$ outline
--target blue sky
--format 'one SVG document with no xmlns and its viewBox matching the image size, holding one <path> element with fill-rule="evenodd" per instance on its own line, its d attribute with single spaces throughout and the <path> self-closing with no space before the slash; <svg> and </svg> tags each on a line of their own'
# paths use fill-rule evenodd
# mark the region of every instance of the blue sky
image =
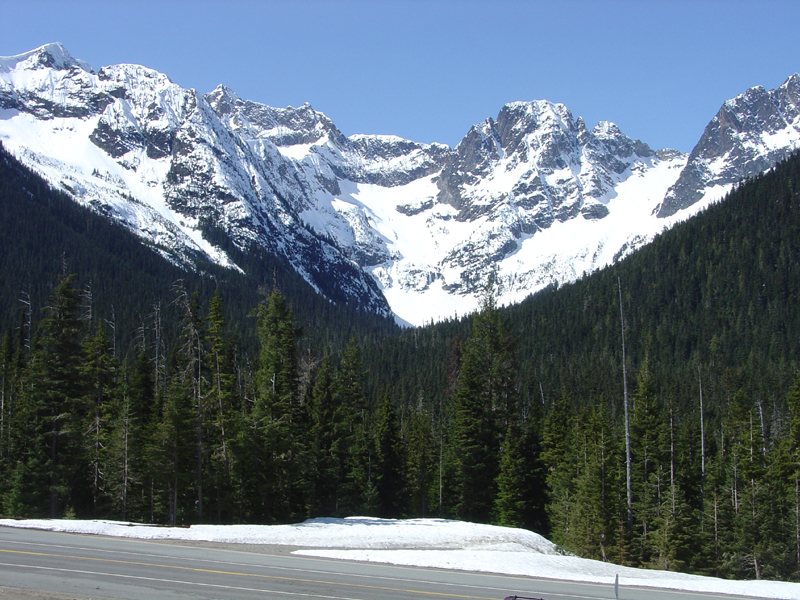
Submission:
<svg viewBox="0 0 800 600">
<path fill-rule="evenodd" d="M 475 123 L 497 115 L 504 102 L 541 99 L 567 104 L 575 117 L 582 116 L 590 127 L 602 120 L 614 121 L 624 132 L 657 148 L 672 147 L 689 152 L 723 101 L 757 84 L 773 89 L 800 68 L 800 2 L 793 0 L 597 1 L 448 0 L 192 1 L 173 0 L 83 1 L 0 0 L 0 56 L 22 53 L 52 41 L 61 41 L 74 56 L 88 61 L 94 68 L 122 62 L 142 64 L 166 73 L 174 82 L 206 93 L 222 82 L 244 98 L 275 106 L 296 106 L 308 102 L 331 118 L 345 134 L 366 133 L 392 134 L 416 141 L 456 144 Z"/>
</svg>

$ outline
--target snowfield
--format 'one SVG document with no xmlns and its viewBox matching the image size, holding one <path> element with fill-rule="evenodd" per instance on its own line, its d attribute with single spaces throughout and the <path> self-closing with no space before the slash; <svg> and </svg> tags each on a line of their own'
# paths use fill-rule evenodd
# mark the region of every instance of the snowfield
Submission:
<svg viewBox="0 0 800 600">
<path fill-rule="evenodd" d="M 344 519 L 319 518 L 292 525 L 194 525 L 188 528 L 175 528 L 102 520 L 22 520 L 0 519 L 0 526 L 156 540 L 177 540 L 251 544 L 290 545 L 307 548 L 292 552 L 300 555 L 411 566 L 453 569 L 586 582 L 613 584 L 617 576 L 620 586 L 640 586 L 768 598 L 800 600 L 800 584 L 769 581 L 732 581 L 665 571 L 629 568 L 568 555 L 540 535 L 526 530 L 438 519 L 393 520 L 364 517 L 352 517 Z"/>
</svg>

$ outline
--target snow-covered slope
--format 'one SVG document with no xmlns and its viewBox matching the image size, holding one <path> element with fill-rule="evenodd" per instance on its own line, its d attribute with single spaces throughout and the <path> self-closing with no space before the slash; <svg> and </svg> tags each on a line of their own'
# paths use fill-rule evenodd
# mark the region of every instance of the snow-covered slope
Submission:
<svg viewBox="0 0 800 600">
<path fill-rule="evenodd" d="M 351 302 L 380 314 L 394 313 L 399 322 L 419 324 L 473 311 L 490 276 L 497 277 L 500 302 L 514 302 L 550 284 L 567 282 L 621 258 L 675 222 L 689 217 L 727 191 L 741 177 L 761 172 L 800 144 L 799 77 L 795 75 L 776 91 L 755 88 L 725 103 L 690 156 L 671 150 L 654 150 L 605 121 L 590 129 L 563 105 L 544 101 L 509 103 L 496 116 L 472 127 L 455 149 L 439 144 L 421 144 L 391 136 L 343 135 L 330 119 L 310 106 L 274 108 L 241 99 L 224 85 L 203 96 L 175 85 L 163 74 L 136 65 L 114 65 L 95 72 L 56 43 L 15 57 L 0 58 L 0 142 L 80 202 L 122 222 L 171 260 L 189 267 L 200 257 L 237 269 L 230 256 L 210 242 L 224 233 L 243 252 L 258 247 L 283 256 L 315 289 L 333 301 Z"/>
<path fill-rule="evenodd" d="M 26 54 L 0 59 L 0 142 L 55 185 L 69 192 L 77 201 L 122 222 L 170 260 L 188 267 L 201 257 L 237 269 L 226 254 L 207 240 L 221 230 L 245 253 L 255 245 L 282 256 L 318 291 L 332 300 L 357 303 L 366 310 L 389 316 L 390 310 L 376 283 L 323 237 L 314 233 L 299 219 L 294 204 L 305 191 L 298 185 L 293 162 L 283 157 L 269 140 L 250 146 L 224 124 L 202 96 L 173 84 L 165 75 L 137 65 L 115 65 L 93 72 L 86 63 L 72 58 L 60 44 L 50 44 Z"/>
<path fill-rule="evenodd" d="M 674 151 L 653 151 L 645 144 L 629 139 L 612 123 L 601 123 L 590 132 L 581 119 L 575 120 L 565 106 L 543 101 L 505 105 L 496 119 L 474 126 L 454 150 L 440 144 L 424 145 L 388 136 L 344 136 L 327 117 L 306 105 L 296 109 L 276 109 L 240 99 L 231 91 L 221 86 L 206 97 L 225 123 L 252 146 L 265 138 L 275 143 L 282 155 L 294 161 L 307 190 L 298 203 L 301 218 L 314 231 L 329 238 L 346 255 L 376 278 L 397 317 L 414 325 L 472 311 L 482 290 L 493 273 L 498 278 L 501 301 L 514 302 L 552 283 L 572 280 L 647 241 L 665 225 L 649 215 L 685 164 L 686 156 Z M 622 197 L 616 189 L 627 181 Z M 611 206 L 621 206 L 611 219 Z"/>
</svg>

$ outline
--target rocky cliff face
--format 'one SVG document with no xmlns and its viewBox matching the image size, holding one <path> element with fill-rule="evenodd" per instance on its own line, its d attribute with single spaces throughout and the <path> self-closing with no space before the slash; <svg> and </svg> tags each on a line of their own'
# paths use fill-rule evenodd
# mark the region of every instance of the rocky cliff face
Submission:
<svg viewBox="0 0 800 600">
<path fill-rule="evenodd" d="M 492 267 L 516 252 L 525 237 L 575 219 L 600 220 L 609 214 L 608 202 L 615 196 L 615 187 L 637 170 L 650 170 L 661 160 L 645 143 L 629 139 L 612 123 L 602 122 L 589 131 L 581 118 L 575 120 L 565 105 L 539 101 L 504 105 L 496 119 L 474 126 L 456 148 L 438 179 L 438 202 L 448 204 L 457 210 L 456 221 L 482 223 L 483 235 L 449 251 L 444 260 L 449 265 L 463 267 L 460 280 L 447 283 L 449 290 L 465 293 L 476 293 Z"/>
<path fill-rule="evenodd" d="M 569 281 L 624 256 L 679 218 L 685 218 L 742 177 L 761 172 L 798 145 L 798 75 L 774 91 L 755 88 L 724 104 L 689 157 L 672 150 L 656 151 L 605 121 L 590 129 L 563 105 L 543 101 L 507 103 L 495 118 L 473 126 L 454 149 L 440 144 L 421 144 L 391 136 L 344 135 L 329 118 L 309 106 L 277 108 L 242 99 L 223 85 L 204 95 L 177 86 L 165 75 L 137 65 L 112 65 L 95 71 L 55 43 L 19 56 L 0 58 L 0 138 L 17 156 L 81 202 L 125 224 L 170 260 L 191 268 L 199 256 L 238 269 L 214 242 L 221 234 L 245 252 L 255 245 L 286 258 L 318 292 L 335 302 L 354 302 L 366 309 L 416 324 L 472 310 L 490 275 L 498 281 L 501 302 L 516 301 L 547 285 Z"/>
<path fill-rule="evenodd" d="M 698 202 L 711 190 L 724 188 L 765 171 L 800 146 L 800 75 L 794 73 L 778 89 L 767 91 L 761 86 L 750 88 L 744 93 L 724 103 L 717 114 L 707 126 L 700 140 L 692 151 L 685 168 L 674 185 L 670 188 L 658 209 L 659 217 L 667 217 Z"/>
</svg>

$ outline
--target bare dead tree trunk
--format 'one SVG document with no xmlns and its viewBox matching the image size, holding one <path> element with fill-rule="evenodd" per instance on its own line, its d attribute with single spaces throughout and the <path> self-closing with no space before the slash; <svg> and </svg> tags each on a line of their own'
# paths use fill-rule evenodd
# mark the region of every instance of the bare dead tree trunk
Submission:
<svg viewBox="0 0 800 600">
<path fill-rule="evenodd" d="M 108 325 L 112 332 L 111 337 L 111 354 L 113 358 L 117 359 L 116 340 L 116 322 L 114 306 L 112 304 L 111 309 L 111 318 L 105 320 L 106 324 Z"/>
<path fill-rule="evenodd" d="M 625 440 L 626 452 L 626 479 L 627 501 L 627 518 L 629 531 L 632 531 L 633 516 L 632 515 L 632 497 L 631 474 L 631 459 L 630 438 L 629 415 L 625 345 L 624 326 L 624 319 L 621 288 L 621 282 L 618 277 L 618 286 L 620 306 L 622 341 L 622 355 L 623 377 L 624 401 Z"/>
<path fill-rule="evenodd" d="M 128 456 L 129 449 L 128 445 L 129 425 L 129 400 L 125 396 L 124 403 L 123 434 L 123 471 L 122 504 L 122 518 L 124 521 L 127 517 L 127 502 L 128 480 L 129 457 Z"/>
<path fill-rule="evenodd" d="M 191 360 L 192 362 L 193 391 L 197 411 L 196 424 L 196 475 L 197 479 L 196 490 L 197 496 L 196 503 L 197 517 L 201 522 L 203 518 L 203 484 L 202 480 L 203 472 L 203 454 L 204 446 L 203 429 L 204 425 L 203 404 L 203 400 L 201 392 L 201 363 L 202 357 L 200 343 L 200 331 L 194 331 L 191 338 L 192 350 Z"/>
<path fill-rule="evenodd" d="M 795 473 L 795 509 L 796 547 L 796 559 L 798 568 L 800 568 L 800 476 L 799 478 L 797 470 Z"/>
<path fill-rule="evenodd" d="M 701 515 L 704 515 L 704 503 L 705 481 L 705 456 L 704 433 L 704 417 L 703 404 L 702 383 L 700 367 L 698 367 L 699 392 L 700 394 L 700 407 L 701 451 L 701 487 L 700 491 L 701 499 Z"/>
<path fill-rule="evenodd" d="M 766 444 L 767 439 L 765 425 L 763 410 L 763 404 L 761 400 L 758 400 L 757 404 L 758 406 L 760 418 L 762 439 L 762 454 L 765 458 L 767 453 Z"/>
<path fill-rule="evenodd" d="M 676 510 L 675 485 L 675 476 L 674 457 L 675 453 L 674 442 L 674 427 L 673 408 L 670 406 L 670 485 L 671 493 L 672 515 L 674 519 Z"/>
<path fill-rule="evenodd" d="M 5 434 L 5 390 L 6 386 L 5 383 L 6 379 L 5 378 L 6 365 L 4 361 L 3 369 L 2 383 L 0 383 L 0 448 L 4 448 Z"/>
<path fill-rule="evenodd" d="M 21 291 L 19 301 L 25 307 L 23 310 L 22 336 L 24 347 L 27 351 L 29 355 L 31 350 L 30 342 L 32 322 L 32 305 L 29 292 Z"/>
</svg>

